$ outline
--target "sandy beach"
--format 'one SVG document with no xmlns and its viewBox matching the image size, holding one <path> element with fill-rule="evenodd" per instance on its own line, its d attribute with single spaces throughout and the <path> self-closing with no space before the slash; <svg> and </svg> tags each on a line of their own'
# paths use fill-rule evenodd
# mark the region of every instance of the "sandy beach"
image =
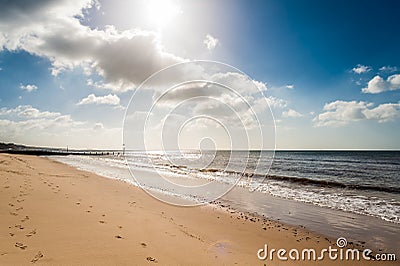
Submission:
<svg viewBox="0 0 400 266">
<path fill-rule="evenodd" d="M 33 156 L 0 154 L 0 265 L 28 265 L 32 264 L 63 265 L 144 265 L 148 264 L 171 265 L 306 265 L 314 264 L 325 265 L 374 265 L 378 262 L 328 260 L 327 255 L 323 261 L 281 261 L 275 257 L 271 260 L 259 260 L 256 252 L 267 244 L 269 248 L 299 249 L 313 248 L 318 251 L 331 246 L 336 248 L 335 240 L 295 227 L 215 206 L 189 207 L 177 207 L 163 203 L 153 198 L 138 188 L 120 181 L 104 178 L 45 158 Z M 395 265 L 395 262 L 384 262 L 383 265 Z"/>
</svg>

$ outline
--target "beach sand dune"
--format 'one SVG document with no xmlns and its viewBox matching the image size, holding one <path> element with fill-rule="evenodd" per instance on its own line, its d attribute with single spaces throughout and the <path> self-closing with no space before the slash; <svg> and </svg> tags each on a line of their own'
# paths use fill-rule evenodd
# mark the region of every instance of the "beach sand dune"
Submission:
<svg viewBox="0 0 400 266">
<path fill-rule="evenodd" d="M 33 264 L 66 265 L 147 265 L 265 265 L 310 265 L 309 261 L 286 261 L 272 260 L 260 261 L 257 257 L 257 251 L 267 243 L 269 247 L 291 249 L 313 248 L 320 250 L 334 244 L 334 240 L 294 227 L 214 206 L 192 207 L 193 208 L 171 206 L 154 199 L 140 189 L 126 183 L 97 176 L 45 158 L 31 156 L 0 154 L 0 265 L 29 265 Z M 326 260 L 312 263 L 323 265 L 365 265 L 366 261 L 350 262 Z M 387 262 L 383 265 L 392 265 Z"/>
</svg>

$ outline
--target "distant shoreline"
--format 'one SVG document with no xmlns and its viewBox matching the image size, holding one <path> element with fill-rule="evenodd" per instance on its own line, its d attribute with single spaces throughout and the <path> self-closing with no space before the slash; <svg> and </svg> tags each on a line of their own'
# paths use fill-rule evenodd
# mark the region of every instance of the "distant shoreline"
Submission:
<svg viewBox="0 0 400 266">
<path fill-rule="evenodd" d="M 36 149 L 31 149 L 27 150 L 0 150 L 0 153 L 15 154 L 25 155 L 46 156 L 63 156 L 74 155 L 91 156 L 112 155 L 122 155 L 122 151 L 115 152 L 105 151 L 84 151 L 86 150 L 78 151 L 60 151 L 56 150 Z"/>
<path fill-rule="evenodd" d="M 63 152 L 111 152 L 123 152 L 123 149 L 108 149 L 86 148 L 81 149 L 77 148 L 55 147 L 27 146 L 29 145 L 10 143 L 0 143 L 0 153 L 6 153 L 10 151 L 21 150 L 41 150 Z M 255 149 L 245 150 L 241 150 L 217 149 L 217 151 L 232 151 L 267 152 L 318 152 L 339 152 L 343 151 L 350 152 L 364 152 L 362 151 L 371 152 L 388 152 L 386 151 L 400 152 L 400 149 L 387 149 L 381 148 L 375 149 L 371 149 L 365 148 L 367 149 L 286 149 L 264 150 Z M 154 152 L 158 152 L 162 150 L 141 150 L 125 149 L 126 152 L 141 152 L 145 151 Z M 186 149 L 186 151 L 196 150 L 194 149 Z M 22 152 L 18 154 L 23 154 Z"/>
</svg>

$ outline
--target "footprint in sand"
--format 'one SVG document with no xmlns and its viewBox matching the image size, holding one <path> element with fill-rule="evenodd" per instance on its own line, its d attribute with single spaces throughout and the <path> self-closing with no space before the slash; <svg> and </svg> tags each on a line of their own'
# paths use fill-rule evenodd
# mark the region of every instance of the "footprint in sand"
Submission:
<svg viewBox="0 0 400 266">
<path fill-rule="evenodd" d="M 143 242 L 141 244 L 142 247 L 147 247 L 147 244 Z"/>
<path fill-rule="evenodd" d="M 107 223 L 103 220 L 100 220 L 99 223 L 103 224 Z"/>
<path fill-rule="evenodd" d="M 27 234 L 26 233 L 26 237 L 30 237 L 36 234 L 36 229 L 33 229 L 32 231 Z"/>
<path fill-rule="evenodd" d="M 149 257 L 146 258 L 147 260 L 148 261 L 157 263 L 157 260 L 154 258 L 149 256 Z"/>
<path fill-rule="evenodd" d="M 176 237 L 176 235 L 168 232 L 165 232 L 166 235 L 168 235 L 172 237 Z"/>
<path fill-rule="evenodd" d="M 123 239 L 123 237 L 119 235 L 116 235 L 115 238 L 119 239 Z"/>
<path fill-rule="evenodd" d="M 12 212 L 10 212 L 10 215 L 17 216 L 18 216 L 18 213 Z"/>
<path fill-rule="evenodd" d="M 21 230 L 22 230 L 25 228 L 21 225 L 15 225 L 15 228 L 17 228 Z"/>
<path fill-rule="evenodd" d="M 40 250 L 31 261 L 33 263 L 35 263 L 36 262 L 44 256 L 42 252 Z"/>
<path fill-rule="evenodd" d="M 24 222 L 30 219 L 29 216 L 24 216 L 26 217 L 22 219 L 21 222 Z"/>
<path fill-rule="evenodd" d="M 19 211 L 23 209 L 23 207 L 20 207 L 15 210 L 18 211 Z"/>
<path fill-rule="evenodd" d="M 15 235 L 14 233 L 10 232 L 9 234 L 11 237 Z"/>
<path fill-rule="evenodd" d="M 24 243 L 16 242 L 15 245 L 15 247 L 17 247 L 23 250 L 25 250 L 27 247 L 27 245 L 22 244 Z"/>
</svg>

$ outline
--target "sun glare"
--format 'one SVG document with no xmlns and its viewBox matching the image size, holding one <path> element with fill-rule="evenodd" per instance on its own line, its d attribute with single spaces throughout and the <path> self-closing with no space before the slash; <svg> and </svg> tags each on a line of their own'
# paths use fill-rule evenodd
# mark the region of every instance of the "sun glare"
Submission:
<svg viewBox="0 0 400 266">
<path fill-rule="evenodd" d="M 161 28 L 165 26 L 171 22 L 174 18 L 182 12 L 180 7 L 174 3 L 170 1 L 166 0 L 150 0 L 152 1 L 148 1 L 147 11 L 147 15 L 150 22 L 154 24 L 158 27 Z"/>
</svg>

